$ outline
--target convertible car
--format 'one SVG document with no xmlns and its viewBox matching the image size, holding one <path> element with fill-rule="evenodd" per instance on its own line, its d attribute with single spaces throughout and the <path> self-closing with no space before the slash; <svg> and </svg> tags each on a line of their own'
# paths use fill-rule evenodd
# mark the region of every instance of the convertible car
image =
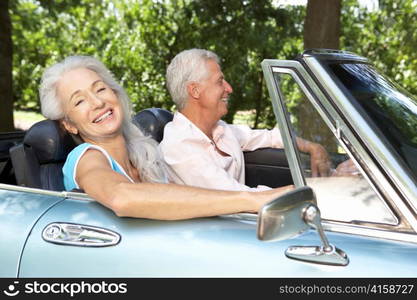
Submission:
<svg viewBox="0 0 417 300">
<path fill-rule="evenodd" d="M 180 221 L 162 221 L 119 217 L 81 191 L 63 191 L 61 168 L 66 156 L 77 143 L 62 131 L 56 122 L 49 120 L 40 121 L 25 132 L 0 135 L 0 277 L 384 277 L 417 277 L 417 100 L 377 71 L 367 59 L 348 52 L 318 49 L 306 51 L 293 60 L 263 60 L 262 66 L 275 115 L 286 149 L 263 149 L 245 153 L 246 183 L 252 187 L 260 184 L 276 187 L 293 183 L 296 189 L 266 204 L 257 215 L 246 213 Z M 332 162 L 332 172 L 326 177 L 312 177 L 308 155 L 299 153 L 293 142 L 297 136 L 322 144 L 327 149 Z M 133 121 L 158 141 L 162 139 L 164 125 L 173 117 L 170 111 L 153 108 L 138 112 Z M 349 166 L 349 172 L 343 172 L 343 166 Z"/>
</svg>

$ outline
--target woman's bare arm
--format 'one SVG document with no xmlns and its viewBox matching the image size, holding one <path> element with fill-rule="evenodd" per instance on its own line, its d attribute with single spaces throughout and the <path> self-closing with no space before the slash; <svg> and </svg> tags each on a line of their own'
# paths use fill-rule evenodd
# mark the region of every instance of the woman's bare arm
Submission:
<svg viewBox="0 0 417 300">
<path fill-rule="evenodd" d="M 243 212 L 256 212 L 266 203 L 290 190 L 293 186 L 284 187 L 262 192 L 233 192 L 205 189 L 173 184 L 139 183 L 132 183 L 124 176 L 112 170 L 103 154 L 95 150 L 88 150 L 80 160 L 77 168 L 76 179 L 80 187 L 93 198 L 111 209 L 119 216 L 146 218 L 152 219 L 171 220 L 213 216 L 224 214 Z"/>
</svg>

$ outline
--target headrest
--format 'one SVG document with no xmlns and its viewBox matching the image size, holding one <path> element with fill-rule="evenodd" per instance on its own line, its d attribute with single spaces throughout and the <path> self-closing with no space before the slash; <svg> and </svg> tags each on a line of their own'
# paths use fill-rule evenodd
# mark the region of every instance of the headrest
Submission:
<svg viewBox="0 0 417 300">
<path fill-rule="evenodd" d="M 165 125 L 173 119 L 173 114 L 169 111 L 164 109 L 158 108 L 149 108 L 141 111 L 133 117 L 133 121 L 142 131 L 145 135 L 149 135 L 153 137 L 157 142 L 161 142 Z"/>
<path fill-rule="evenodd" d="M 69 152 L 77 145 L 69 133 L 62 129 L 58 121 L 48 120 L 44 120 L 35 124 L 29 129 L 25 135 L 23 142 L 24 146 L 32 147 L 37 158 L 41 164 L 48 163 L 65 161 Z"/>
</svg>

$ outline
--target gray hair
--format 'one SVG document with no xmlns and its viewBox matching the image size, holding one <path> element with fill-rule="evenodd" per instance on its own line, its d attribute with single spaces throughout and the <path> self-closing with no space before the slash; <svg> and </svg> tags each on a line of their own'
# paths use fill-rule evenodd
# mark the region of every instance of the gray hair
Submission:
<svg viewBox="0 0 417 300">
<path fill-rule="evenodd" d="M 174 102 L 180 110 L 184 108 L 188 97 L 187 84 L 191 82 L 198 82 L 208 77 L 208 72 L 206 62 L 211 59 L 219 63 L 219 58 L 215 53 L 208 50 L 194 48 L 194 49 L 185 50 L 176 55 L 172 60 L 167 69 L 166 76 L 166 81 L 168 90 Z"/>
<path fill-rule="evenodd" d="M 98 60 L 89 56 L 70 56 L 62 61 L 46 69 L 43 74 L 39 90 L 42 113 L 46 118 L 53 120 L 61 120 L 65 118 L 65 113 L 62 107 L 62 101 L 58 98 L 57 91 L 57 87 L 60 80 L 66 72 L 79 68 L 83 68 L 88 69 L 96 73 L 103 81 L 107 85 L 114 91 L 120 101 L 124 117 L 122 124 L 122 131 L 125 138 L 130 160 L 137 169 L 142 180 L 148 182 L 157 182 L 164 183 L 168 182 L 166 168 L 156 142 L 152 138 L 145 136 L 139 128 L 132 123 L 132 114 L 133 116 L 132 104 L 126 92 L 117 82 L 110 71 Z"/>
</svg>

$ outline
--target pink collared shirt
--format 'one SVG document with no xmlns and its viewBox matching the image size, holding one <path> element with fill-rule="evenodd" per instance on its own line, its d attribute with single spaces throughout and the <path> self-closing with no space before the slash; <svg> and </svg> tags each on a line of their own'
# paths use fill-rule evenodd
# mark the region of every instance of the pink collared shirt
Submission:
<svg viewBox="0 0 417 300">
<path fill-rule="evenodd" d="M 263 186 L 252 188 L 245 185 L 245 169 L 243 151 L 251 151 L 264 147 L 284 148 L 279 130 L 275 128 L 271 130 L 252 130 L 248 126 L 227 124 L 223 121 L 219 121 L 213 131 L 213 142 L 204 133 L 181 113 L 176 112 L 172 121 L 165 126 L 164 137 L 159 146 L 168 168 L 168 172 L 171 182 L 198 187 L 223 190 L 244 191 L 260 191 L 270 189 L 269 187 Z M 220 154 L 216 147 L 227 155 Z"/>
</svg>

